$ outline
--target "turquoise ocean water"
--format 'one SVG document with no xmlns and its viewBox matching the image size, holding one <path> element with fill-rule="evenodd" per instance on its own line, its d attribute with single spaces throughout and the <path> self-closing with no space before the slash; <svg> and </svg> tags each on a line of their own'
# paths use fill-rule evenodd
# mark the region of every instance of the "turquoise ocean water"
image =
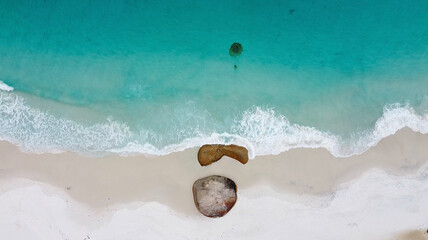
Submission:
<svg viewBox="0 0 428 240">
<path fill-rule="evenodd" d="M 208 143 L 236 143 L 249 147 L 251 155 L 276 154 L 296 147 L 325 147 L 338 157 L 360 153 L 387 136 L 406 126 L 423 133 L 428 133 L 428 0 L 365 0 L 225 1 L 126 1 L 96 0 L 90 1 L 42 0 L 14 1 L 0 0 L 0 90 L 0 138 L 20 145 L 24 150 L 40 152 L 69 150 L 85 154 L 164 154 Z M 229 56 L 229 47 L 234 42 L 240 42 L 245 50 L 239 58 Z"/>
</svg>

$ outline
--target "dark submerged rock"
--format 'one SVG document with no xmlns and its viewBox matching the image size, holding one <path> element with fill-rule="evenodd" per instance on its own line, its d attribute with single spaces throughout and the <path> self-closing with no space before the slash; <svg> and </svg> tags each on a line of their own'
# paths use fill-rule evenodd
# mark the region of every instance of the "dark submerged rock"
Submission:
<svg viewBox="0 0 428 240">
<path fill-rule="evenodd" d="M 235 57 L 241 55 L 243 51 L 243 48 L 241 44 L 236 42 L 232 44 L 229 50 L 229 52 L 230 56 Z"/>
<path fill-rule="evenodd" d="M 198 160 L 201 166 L 206 166 L 221 159 L 225 155 L 229 157 L 233 158 L 245 165 L 248 161 L 248 150 L 242 146 L 232 145 L 215 144 L 211 145 L 204 145 L 199 149 L 198 154 Z"/>
<path fill-rule="evenodd" d="M 237 198 L 237 189 L 236 185 L 234 181 L 226 177 L 216 175 L 212 175 L 198 180 L 193 184 L 193 191 L 194 201 L 197 208 L 203 215 L 212 218 L 221 217 L 228 213 L 232 208 L 236 202 Z"/>
</svg>

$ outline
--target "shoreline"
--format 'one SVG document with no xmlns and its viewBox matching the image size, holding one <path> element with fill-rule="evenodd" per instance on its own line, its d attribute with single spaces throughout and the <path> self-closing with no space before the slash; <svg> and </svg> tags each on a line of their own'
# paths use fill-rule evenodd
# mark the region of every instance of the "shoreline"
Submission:
<svg viewBox="0 0 428 240">
<path fill-rule="evenodd" d="M 237 115 L 235 121 L 231 128 L 244 128 L 242 134 L 230 129 L 224 131 L 220 129 L 210 135 L 199 136 L 191 134 L 187 137 L 176 142 L 158 146 L 153 145 L 149 142 L 139 143 L 137 129 L 131 130 L 131 124 L 123 122 L 108 115 L 104 116 L 88 108 L 58 102 L 17 91 L 9 93 L 0 90 L 0 101 L 4 101 L 4 106 L 0 110 L 2 117 L 0 132 L 3 140 L 8 141 L 21 146 L 22 150 L 35 153 L 81 152 L 91 157 L 102 157 L 116 154 L 133 156 L 150 155 L 161 157 L 199 147 L 201 143 L 212 144 L 234 144 L 248 148 L 249 158 L 253 159 L 257 156 L 270 156 L 297 149 L 326 148 L 334 157 L 345 158 L 361 154 L 374 146 L 383 139 L 405 128 L 424 134 L 428 134 L 428 114 L 414 110 L 421 107 L 396 103 L 384 105 L 382 114 L 376 120 L 374 125 L 354 132 L 350 136 L 346 137 L 308 125 L 291 122 L 284 116 L 271 109 L 254 106 L 242 112 L 242 116 Z M 151 135 L 153 133 L 140 129 L 145 134 Z M 155 138 L 163 136 L 154 133 Z M 84 121 L 79 117 L 85 115 Z"/>
<path fill-rule="evenodd" d="M 7 142 L 0 142 L 0 182 L 3 186 L 0 190 L 0 197 L 19 188 L 23 188 L 27 185 L 6 184 L 14 179 L 25 179 L 62 190 L 67 197 L 93 211 L 106 215 L 106 211 L 112 208 L 122 209 L 122 207 L 136 204 L 135 207 L 150 203 L 158 203 L 171 209 L 175 215 L 204 222 L 211 221 L 203 218 L 194 206 L 191 188 L 195 180 L 210 175 L 222 175 L 233 179 L 238 187 L 238 205 L 240 197 L 246 201 L 257 201 L 266 198 L 289 204 L 301 204 L 310 208 L 324 208 L 329 206 L 342 186 L 357 181 L 372 172 L 380 170 L 389 176 L 395 177 L 400 180 L 415 174 L 428 163 L 428 134 L 415 133 L 409 129 L 402 129 L 393 135 L 381 140 L 378 144 L 362 154 L 344 158 L 336 158 L 325 149 L 295 149 L 276 155 L 255 157 L 245 165 L 227 157 L 209 166 L 201 167 L 197 160 L 197 148 L 187 150 L 159 157 L 135 156 L 114 156 L 95 158 L 79 156 L 77 153 L 41 154 L 22 153 L 17 146 Z M 239 210 L 232 210 L 228 215 L 241 214 Z M 426 180 L 422 186 L 428 186 Z"/>
</svg>

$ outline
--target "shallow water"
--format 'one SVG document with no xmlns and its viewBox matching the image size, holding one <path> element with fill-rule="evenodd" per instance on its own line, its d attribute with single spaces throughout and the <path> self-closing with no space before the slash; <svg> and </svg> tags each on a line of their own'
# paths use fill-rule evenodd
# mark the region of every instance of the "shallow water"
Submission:
<svg viewBox="0 0 428 240">
<path fill-rule="evenodd" d="M 255 155 L 277 153 L 296 147 L 326 147 L 337 156 L 350 155 L 363 151 L 384 137 L 406 126 L 421 132 L 428 132 L 428 28 L 428 1 L 249 1 L 83 1 L 0 1 L 0 81 L 14 88 L 14 92 L 0 92 L 0 138 L 15 142 L 31 151 L 69 150 L 79 152 L 105 152 L 163 154 L 211 142 L 232 142 L 244 145 Z M 245 50 L 240 57 L 229 56 L 229 47 L 234 42 L 240 42 Z"/>
</svg>

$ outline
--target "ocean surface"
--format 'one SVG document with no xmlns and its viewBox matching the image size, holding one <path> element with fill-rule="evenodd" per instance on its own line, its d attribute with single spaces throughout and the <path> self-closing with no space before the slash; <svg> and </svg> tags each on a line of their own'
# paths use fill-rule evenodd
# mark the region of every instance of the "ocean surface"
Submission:
<svg viewBox="0 0 428 240">
<path fill-rule="evenodd" d="M 336 156 L 347 156 L 363 152 L 383 138 L 404 127 L 428 134 L 428 0 L 364 0 L 226 1 L 162 0 L 158 1 L 80 0 L 0 0 L 0 139 L 18 144 L 24 151 L 39 152 L 73 151 L 83 154 L 141 154 L 162 155 L 209 143 L 234 143 L 246 146 L 250 151 L 250 157 L 277 153 L 300 147 L 324 147 Z M 229 48 L 234 41 L 241 43 L 245 51 L 238 57 L 229 56 Z"/>
</svg>

